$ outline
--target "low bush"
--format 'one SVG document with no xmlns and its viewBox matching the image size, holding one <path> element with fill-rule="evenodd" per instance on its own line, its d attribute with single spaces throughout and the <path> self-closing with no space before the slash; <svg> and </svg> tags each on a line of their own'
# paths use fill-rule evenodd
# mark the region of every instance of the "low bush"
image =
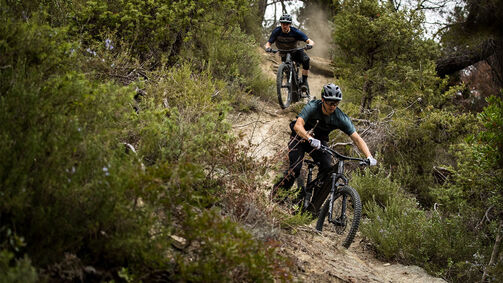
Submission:
<svg viewBox="0 0 503 283">
<path fill-rule="evenodd" d="M 385 171 L 383 167 L 381 167 L 377 170 L 364 170 L 352 175 L 351 181 L 350 185 L 358 190 L 364 209 L 365 213 L 366 207 L 372 203 L 376 203 L 382 207 L 384 207 L 386 203 L 388 203 L 394 198 L 403 193 L 403 192 L 399 184 L 392 180 L 389 173 Z"/>
<path fill-rule="evenodd" d="M 14 260 L 15 257 L 14 254 L 6 250 L 0 250 L 0 283 L 20 282 L 24 282 L 29 283 L 34 282 L 38 282 L 38 277 L 35 268 L 31 265 L 31 261 L 27 256 Z"/>
<path fill-rule="evenodd" d="M 408 264 L 422 265 L 429 272 L 438 276 L 450 277 L 455 274 L 464 278 L 471 278 L 474 274 L 463 269 L 476 267 L 466 260 L 471 259 L 475 253 L 482 248 L 481 244 L 466 228 L 466 223 L 459 217 L 450 218 L 443 216 L 435 210 L 431 211 L 420 209 L 417 202 L 405 194 L 397 183 L 391 180 L 381 169 L 376 173 L 369 171 L 353 176 L 352 185 L 357 188 L 364 204 L 363 214 L 367 216 L 362 223 L 361 230 L 362 234 L 372 242 L 380 256 L 389 261 L 395 260 Z"/>
</svg>

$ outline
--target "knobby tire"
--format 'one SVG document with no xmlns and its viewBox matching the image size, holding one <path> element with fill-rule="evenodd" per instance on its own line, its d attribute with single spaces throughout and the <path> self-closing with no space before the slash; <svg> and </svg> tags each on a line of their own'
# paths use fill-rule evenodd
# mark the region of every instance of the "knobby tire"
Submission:
<svg viewBox="0 0 503 283">
<path fill-rule="evenodd" d="M 277 88 L 278 100 L 281 108 L 284 109 L 290 105 L 292 101 L 292 84 L 288 82 L 291 70 L 286 64 L 283 63 L 279 65 L 277 75 L 277 82 L 276 80 Z"/>
<path fill-rule="evenodd" d="M 347 222 L 344 226 L 338 226 L 332 223 L 339 234 L 348 232 L 342 244 L 343 247 L 348 248 L 353 241 L 358 229 L 360 223 L 362 206 L 361 201 L 359 195 L 355 189 L 348 186 L 344 186 L 338 193 L 338 197 L 334 200 L 333 209 L 333 218 L 339 217 L 341 213 L 341 206 L 337 204 L 342 203 L 343 197 L 346 196 L 346 201 L 347 205 L 346 210 L 346 214 L 349 218 Z M 317 222 L 316 229 L 321 232 L 324 224 L 332 224 L 327 221 L 325 223 L 325 218 L 327 218 L 329 208 L 330 196 L 326 201 L 321 210 Z"/>
</svg>

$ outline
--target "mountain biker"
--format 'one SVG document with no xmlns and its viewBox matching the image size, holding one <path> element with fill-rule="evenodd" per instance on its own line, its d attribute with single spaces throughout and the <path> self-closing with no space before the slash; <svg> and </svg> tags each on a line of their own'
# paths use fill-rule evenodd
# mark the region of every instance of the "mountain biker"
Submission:
<svg viewBox="0 0 503 283">
<path fill-rule="evenodd" d="M 290 124 L 292 131 L 288 146 L 289 150 L 289 169 L 279 181 L 274 185 L 273 189 L 279 188 L 288 191 L 292 186 L 300 173 L 305 153 L 309 153 L 315 162 L 319 163 L 319 172 L 323 171 L 331 166 L 331 155 L 321 150 L 319 150 L 322 144 L 326 146 L 328 141 L 330 132 L 336 129 L 339 129 L 348 135 L 361 152 L 365 155 L 371 166 L 375 166 L 378 162 L 372 156 L 365 141 L 360 136 L 357 132 L 350 118 L 337 107 L 342 99 L 342 92 L 339 86 L 330 83 L 323 86 L 321 92 L 322 100 L 313 100 L 306 104 L 295 121 Z"/>
<path fill-rule="evenodd" d="M 281 26 L 276 27 L 272 32 L 269 39 L 265 45 L 265 49 L 268 53 L 272 51 L 271 47 L 272 43 L 275 43 L 278 49 L 283 50 L 296 49 L 298 41 L 303 41 L 307 43 L 306 49 L 312 48 L 315 44 L 313 40 L 309 39 L 305 33 L 298 29 L 291 26 L 292 18 L 290 14 L 283 14 L 279 19 Z M 304 51 L 305 50 L 299 50 L 292 53 L 292 59 L 303 66 L 302 75 L 302 82 L 301 87 L 305 92 L 308 88 L 308 84 L 307 81 L 310 64 L 310 59 Z M 280 52 L 283 62 L 285 59 L 285 55 Z"/>
</svg>

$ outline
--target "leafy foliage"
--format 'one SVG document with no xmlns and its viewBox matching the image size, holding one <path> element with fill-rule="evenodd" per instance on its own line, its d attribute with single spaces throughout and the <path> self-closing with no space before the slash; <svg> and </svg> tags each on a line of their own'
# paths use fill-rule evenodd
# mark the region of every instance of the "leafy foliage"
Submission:
<svg viewBox="0 0 503 283">
<path fill-rule="evenodd" d="M 159 3 L 127 1 L 122 19 L 112 23 L 120 23 L 125 41 L 117 41 L 113 30 L 102 26 L 99 17 L 89 21 L 89 26 L 81 26 L 83 38 L 75 37 L 75 26 L 54 28 L 45 24 L 35 11 L 31 14 L 33 20 L 21 21 L 2 10 L 0 33 L 0 52 L 8 56 L 1 56 L 0 131 L 0 183 L 2 200 L 0 204 L 0 228 L 11 231 L 25 240 L 26 245 L 14 253 L 2 248 L 2 274 L 34 281 L 34 266 L 43 280 L 56 279 L 76 280 L 96 276 L 102 279 L 156 280 L 160 278 L 183 281 L 226 279 L 232 281 L 251 278 L 259 281 L 289 278 L 289 268 L 272 246 L 265 245 L 223 214 L 229 213 L 222 202 L 233 198 L 236 191 L 248 190 L 247 183 L 228 181 L 242 174 L 253 180 L 255 164 L 235 147 L 226 118 L 234 93 L 247 91 L 252 81 L 233 82 L 225 73 L 218 73 L 207 64 L 182 64 L 172 68 L 167 65 L 152 70 L 138 69 L 146 61 L 128 56 L 143 49 L 131 37 L 135 35 L 134 16 L 134 5 L 139 5 L 142 12 Z M 114 2 L 96 3 L 88 1 L 79 12 L 86 13 L 86 7 L 106 13 L 103 19 L 115 19 L 113 15 L 103 11 Z M 173 235 L 182 235 L 190 244 L 180 252 L 172 239 Z M 250 69 L 230 70 L 243 77 L 252 76 Z M 131 76 L 121 81 L 124 73 L 142 74 L 143 81 Z M 233 37 L 240 39 L 247 38 L 233 28 Z M 84 266 L 93 266 L 97 272 L 90 274 Z M 198 16 L 213 11 L 209 5 L 207 11 L 198 11 Z M 99 36 L 112 35 L 109 42 Z M 222 57 L 237 58 L 232 52 Z M 222 189 L 227 186 L 235 188 L 228 192 Z M 234 5 L 233 0 L 220 5 Z M 7 241 L 1 234 L 0 243 Z M 74 273 L 65 268 L 77 268 Z M 252 61 L 259 58 L 252 54 Z"/>
<path fill-rule="evenodd" d="M 398 260 L 407 264 L 422 265 L 431 273 L 448 277 L 453 276 L 465 276 L 464 279 L 470 279 L 472 275 L 464 269 L 474 267 L 466 262 L 466 259 L 470 258 L 483 248 L 481 242 L 475 240 L 472 233 L 468 231 L 462 219 L 458 217 L 450 218 L 444 218 L 436 211 L 425 211 L 418 206 L 414 199 L 409 197 L 400 189 L 400 185 L 385 176 L 382 169 L 375 173 L 369 171 L 353 177 L 353 185 L 358 188 L 364 204 L 363 212 L 368 217 L 363 223 L 361 229 L 363 235 L 371 240 L 382 257 L 386 260 Z"/>
<path fill-rule="evenodd" d="M 371 121 L 365 131 L 377 126 L 373 133 L 371 148 L 377 152 L 382 165 L 377 172 L 368 172 L 353 178 L 353 186 L 359 188 L 368 220 L 363 226 L 362 231 L 374 244 L 380 255 L 389 260 L 395 259 L 424 266 L 428 271 L 452 280 L 480 280 L 485 269 L 491 272 L 492 279 L 497 278 L 499 265 L 485 267 L 491 257 L 491 250 L 487 247 L 493 245 L 500 232 L 499 218 L 501 203 L 501 174 L 497 160 L 500 160 L 501 142 L 500 136 L 501 126 L 496 120 L 501 119 L 499 99 L 491 98 L 491 105 L 477 118 L 472 114 L 463 112 L 456 99 L 463 86 L 448 86 L 448 79 L 441 80 L 435 76 L 433 61 L 439 52 L 434 43 L 423 39 L 421 28 L 422 16 L 415 11 L 399 10 L 377 1 L 340 1 L 341 12 L 335 16 L 334 40 L 338 45 L 335 55 L 335 73 L 353 105 L 347 107 L 353 115 L 357 114 L 356 105 L 360 106 L 360 114 Z M 447 181 L 441 185 L 433 176 L 434 168 L 448 165 Z M 406 194 L 403 189 L 415 196 L 417 203 Z M 452 145 L 456 145 L 453 151 L 447 151 Z M 468 135 L 472 137 L 463 142 Z"/>
<path fill-rule="evenodd" d="M 397 11 L 374 0 L 354 1 L 343 1 L 340 12 L 335 16 L 334 21 L 336 28 L 334 32 L 334 41 L 338 45 L 334 58 L 335 74 L 343 80 L 351 92 L 352 102 L 362 101 L 359 103 L 363 109 L 370 109 L 374 99 L 380 98 L 384 99 L 386 106 L 394 107 L 407 105 L 425 93 L 431 92 L 431 84 L 434 80 L 433 64 L 432 60 L 435 54 L 435 46 L 433 42 L 422 39 L 422 31 L 421 27 L 422 15 L 413 12 Z M 361 32 L 354 33 L 355 29 Z"/>
</svg>

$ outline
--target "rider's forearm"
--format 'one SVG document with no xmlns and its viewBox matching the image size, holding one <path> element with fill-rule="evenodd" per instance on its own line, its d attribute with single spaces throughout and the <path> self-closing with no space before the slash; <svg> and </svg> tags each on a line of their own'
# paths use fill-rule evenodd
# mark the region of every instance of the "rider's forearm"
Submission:
<svg viewBox="0 0 503 283">
<path fill-rule="evenodd" d="M 307 140 L 312 137 L 306 130 L 302 128 L 303 129 L 296 129 L 294 128 L 297 134 L 302 138 Z"/>
<path fill-rule="evenodd" d="M 306 41 L 306 43 L 311 45 L 314 46 L 315 44 L 313 40 L 309 39 Z"/>
<path fill-rule="evenodd" d="M 265 46 L 264 46 L 266 49 L 271 47 L 271 43 L 270 42 L 266 42 Z"/>
<path fill-rule="evenodd" d="M 372 156 L 368 147 L 365 141 L 361 138 L 357 132 L 355 132 L 350 136 L 351 138 L 358 148 L 366 157 L 367 158 Z"/>
<path fill-rule="evenodd" d="M 313 137 L 305 130 L 304 125 L 304 121 L 299 119 L 303 119 L 299 117 L 297 120 L 297 121 L 294 126 L 294 129 L 297 134 L 302 138 L 307 140 L 311 137 Z"/>
</svg>

